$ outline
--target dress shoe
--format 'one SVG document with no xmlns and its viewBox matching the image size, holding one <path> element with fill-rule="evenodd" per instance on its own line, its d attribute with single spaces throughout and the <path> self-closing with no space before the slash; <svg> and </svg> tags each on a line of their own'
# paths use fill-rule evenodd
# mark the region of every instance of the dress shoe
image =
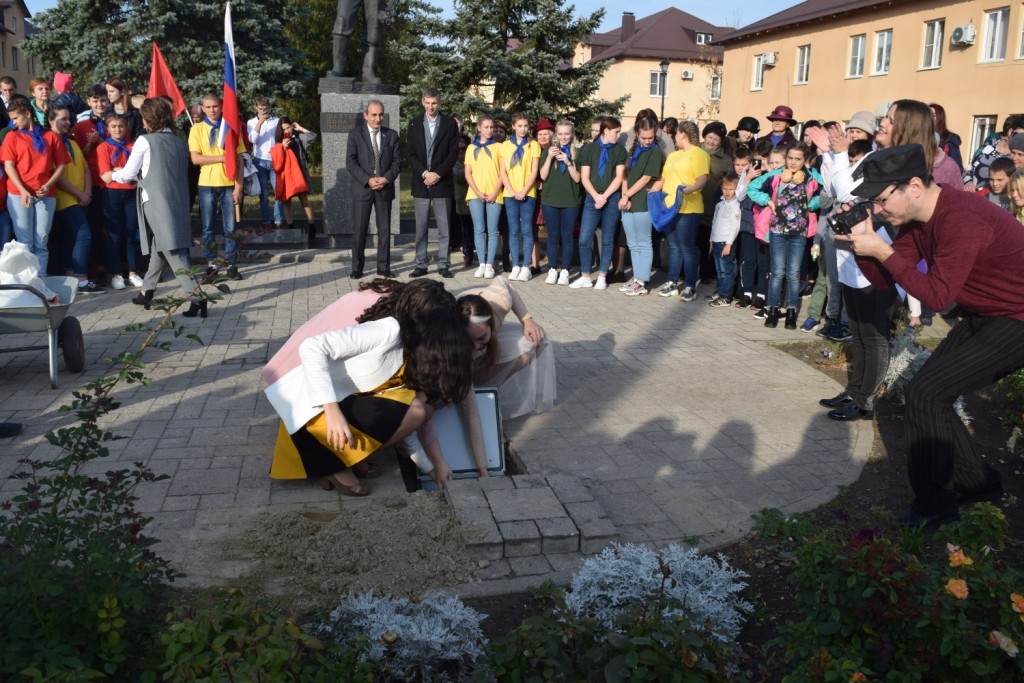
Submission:
<svg viewBox="0 0 1024 683">
<path fill-rule="evenodd" d="M 428 271 L 425 267 L 417 267 L 408 275 L 413 278 L 421 277 L 427 275 Z"/>
<path fill-rule="evenodd" d="M 873 419 L 873 410 L 866 410 L 859 408 L 856 404 L 852 403 L 848 405 L 831 410 L 826 415 L 831 419 L 841 421 L 845 421 L 868 420 Z"/>
<path fill-rule="evenodd" d="M 852 403 L 853 399 L 845 392 L 843 392 L 831 398 L 826 398 L 819 400 L 819 405 L 828 408 L 837 408 Z"/>
<path fill-rule="evenodd" d="M 395 278 L 399 276 L 394 271 L 388 270 L 378 270 L 375 274 L 379 277 L 390 278 Z"/>
<path fill-rule="evenodd" d="M 442 268 L 437 271 L 439 275 L 443 278 L 449 279 L 454 277 L 450 269 L 446 268 Z"/>
<path fill-rule="evenodd" d="M 132 303 L 143 306 L 146 310 L 150 310 L 151 303 L 154 296 L 154 290 L 146 290 L 141 292 L 132 298 Z"/>
<path fill-rule="evenodd" d="M 198 302 L 194 301 L 191 302 L 188 310 L 182 312 L 182 316 L 191 318 L 198 316 L 204 319 L 208 317 L 208 300 L 204 299 Z"/>
<path fill-rule="evenodd" d="M 797 312 L 795 308 L 788 308 L 786 312 L 785 319 L 785 329 L 794 330 L 797 328 Z"/>
<path fill-rule="evenodd" d="M 350 273 L 349 277 L 352 279 L 361 279 L 363 276 L 363 272 L 358 270 L 354 270 Z"/>
<path fill-rule="evenodd" d="M 243 278 L 235 265 L 231 263 L 227 268 L 225 272 L 226 277 L 231 280 L 236 281 L 241 281 Z"/>
</svg>

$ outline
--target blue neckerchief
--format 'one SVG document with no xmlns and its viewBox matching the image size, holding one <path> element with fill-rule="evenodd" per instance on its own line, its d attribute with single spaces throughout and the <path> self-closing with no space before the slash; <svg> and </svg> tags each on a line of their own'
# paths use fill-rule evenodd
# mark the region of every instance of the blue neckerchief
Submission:
<svg viewBox="0 0 1024 683">
<path fill-rule="evenodd" d="M 520 139 L 517 136 L 513 135 L 511 141 L 516 148 L 512 155 L 512 158 L 509 167 L 513 168 L 517 165 L 522 162 L 524 154 L 525 147 L 531 139 L 528 137 L 524 137 L 520 143 L 516 141 Z"/>
<path fill-rule="evenodd" d="M 18 129 L 14 121 L 13 120 L 9 120 L 7 127 L 12 130 Z"/>
<path fill-rule="evenodd" d="M 32 139 L 33 148 L 37 153 L 42 154 L 46 152 L 46 142 L 43 136 L 43 131 L 39 126 L 35 126 L 29 129 L 20 129 L 15 127 L 14 131 L 29 135 Z"/>
<path fill-rule="evenodd" d="M 560 173 L 565 174 L 567 170 L 567 162 L 572 162 L 572 149 L 571 144 L 563 146 L 559 146 L 560 151 L 565 155 L 565 160 L 559 162 L 560 166 Z"/>
<path fill-rule="evenodd" d="M 647 151 L 654 147 L 656 143 L 652 141 L 652 144 L 645 147 L 638 144 L 634 150 L 630 160 L 628 168 L 631 169 L 633 168 L 642 154 Z"/>
<path fill-rule="evenodd" d="M 478 157 L 479 153 L 482 149 L 486 153 L 489 158 L 492 158 L 491 152 L 486 148 L 488 147 L 496 142 L 493 138 L 482 144 L 478 135 L 473 139 L 472 143 L 474 147 L 473 157 L 475 161 Z"/>
<path fill-rule="evenodd" d="M 598 176 L 602 178 L 604 177 L 605 172 L 609 158 L 609 150 L 617 144 L 616 142 L 606 143 L 597 142 L 597 143 L 601 149 L 598 165 Z"/>
<path fill-rule="evenodd" d="M 73 163 L 75 158 L 74 149 L 71 139 L 67 135 L 62 135 L 61 137 L 68 152 L 68 153 L 72 160 Z"/>
<path fill-rule="evenodd" d="M 126 162 L 130 153 L 127 148 L 127 143 L 124 141 L 118 141 L 107 136 L 103 141 L 114 147 L 114 151 L 110 159 L 112 164 L 116 164 L 119 156 L 123 156 Z"/>
<path fill-rule="evenodd" d="M 216 140 L 220 129 L 221 121 L 214 122 L 204 115 L 203 122 L 209 125 L 211 128 L 209 135 L 209 143 L 210 147 L 217 147 Z"/>
<path fill-rule="evenodd" d="M 103 118 L 93 118 L 94 125 L 96 133 L 102 138 L 107 138 L 107 132 L 105 123 Z"/>
</svg>

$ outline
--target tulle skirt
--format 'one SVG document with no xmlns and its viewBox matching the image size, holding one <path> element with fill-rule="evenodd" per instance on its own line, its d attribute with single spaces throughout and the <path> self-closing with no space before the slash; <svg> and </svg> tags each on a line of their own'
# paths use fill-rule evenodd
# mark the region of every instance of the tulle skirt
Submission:
<svg viewBox="0 0 1024 683">
<path fill-rule="evenodd" d="M 498 334 L 499 349 L 498 358 L 493 367 L 476 373 L 475 382 L 476 386 L 497 386 L 502 417 L 508 419 L 531 413 L 541 413 L 552 408 L 556 399 L 557 386 L 553 347 L 547 336 L 537 349 L 523 336 L 521 323 L 508 321 L 502 324 Z"/>
</svg>

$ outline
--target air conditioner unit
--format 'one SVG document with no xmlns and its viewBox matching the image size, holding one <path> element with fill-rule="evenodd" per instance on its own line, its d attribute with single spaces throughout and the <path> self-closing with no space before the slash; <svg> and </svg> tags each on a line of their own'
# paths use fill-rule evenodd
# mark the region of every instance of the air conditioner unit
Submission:
<svg viewBox="0 0 1024 683">
<path fill-rule="evenodd" d="M 694 72 L 691 70 L 685 70 L 685 69 L 681 71 L 681 80 L 694 80 Z"/>
<path fill-rule="evenodd" d="M 775 66 L 777 58 L 777 53 L 770 52 L 763 55 L 763 64 L 767 66 Z"/>
<path fill-rule="evenodd" d="M 951 41 L 953 45 L 961 45 L 965 46 L 974 44 L 976 36 L 976 29 L 974 25 L 968 24 L 969 25 L 958 26 L 953 29 L 951 36 Z"/>
</svg>

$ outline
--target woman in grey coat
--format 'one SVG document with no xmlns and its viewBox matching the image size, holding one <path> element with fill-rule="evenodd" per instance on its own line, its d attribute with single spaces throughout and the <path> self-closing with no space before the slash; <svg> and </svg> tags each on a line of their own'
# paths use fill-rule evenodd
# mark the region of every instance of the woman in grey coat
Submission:
<svg viewBox="0 0 1024 683">
<path fill-rule="evenodd" d="M 172 111 L 169 102 L 162 98 L 146 98 L 140 109 L 146 133 L 135 142 L 130 156 L 124 167 L 113 172 L 115 182 L 130 182 L 137 178 L 140 195 L 138 205 L 140 229 L 144 232 L 141 242 L 142 252 L 150 255 L 150 265 L 144 277 L 143 292 L 133 298 L 133 302 L 149 308 L 165 262 L 171 267 L 186 295 L 192 298 L 189 309 L 182 314 L 187 317 L 207 316 L 207 300 L 195 296 L 197 284 L 190 271 L 191 229 L 187 177 L 189 154 L 187 146 L 174 132 Z"/>
</svg>

